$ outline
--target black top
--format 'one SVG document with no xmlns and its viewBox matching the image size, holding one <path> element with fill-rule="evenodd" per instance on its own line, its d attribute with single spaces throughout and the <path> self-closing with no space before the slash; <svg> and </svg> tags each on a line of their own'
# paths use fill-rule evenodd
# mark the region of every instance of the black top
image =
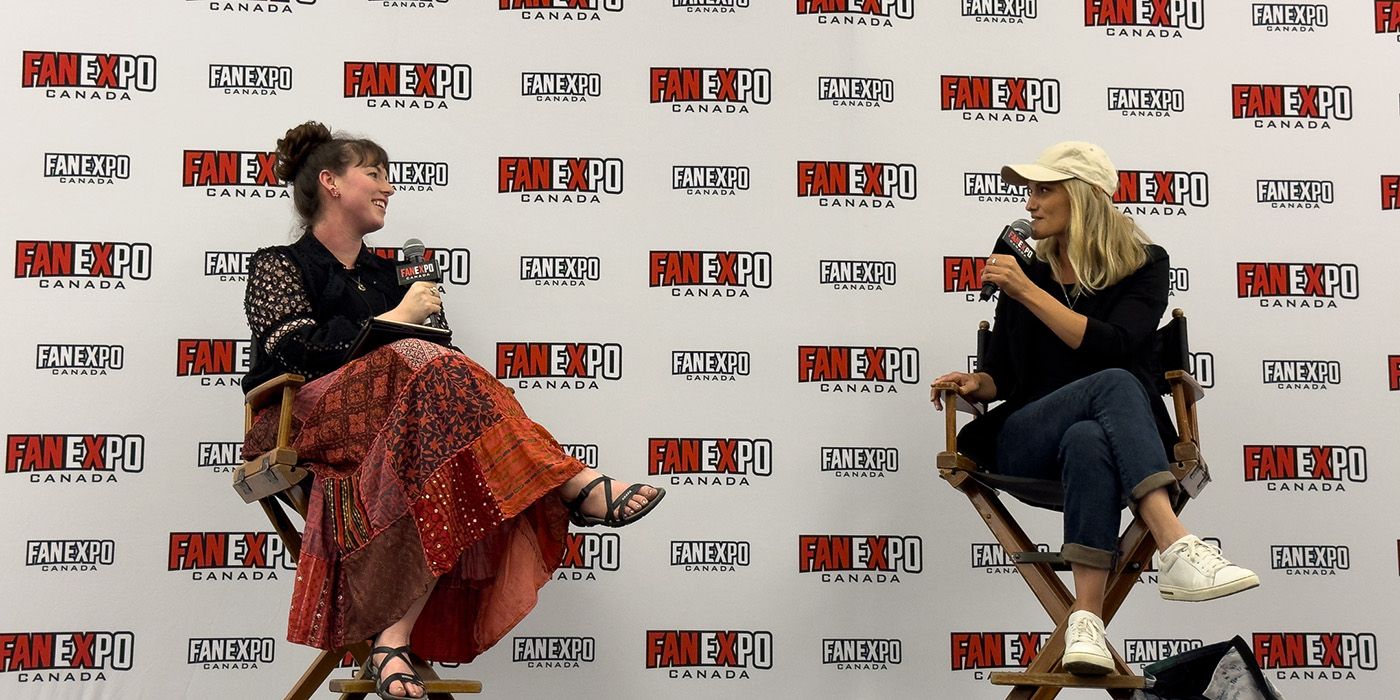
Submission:
<svg viewBox="0 0 1400 700">
<path fill-rule="evenodd" d="M 353 268 L 347 269 L 309 232 L 290 246 L 277 246 L 260 249 L 251 256 L 244 306 L 253 338 L 251 369 L 241 382 L 245 392 L 282 373 L 293 372 L 313 379 L 338 369 L 365 321 L 397 306 L 404 296 L 406 288 L 398 286 L 394 263 L 375 255 L 362 245 Z"/>
<path fill-rule="evenodd" d="M 994 468 L 996 437 L 1010 414 L 1027 404 L 1071 382 L 1107 368 L 1121 368 L 1132 372 L 1147 390 L 1164 447 L 1171 447 L 1177 435 L 1162 400 L 1155 400 L 1160 372 L 1153 343 L 1155 330 L 1166 308 L 1169 288 L 1169 257 L 1160 246 L 1148 245 L 1146 264 L 1125 278 L 1099 292 L 1075 296 L 1072 288 L 1068 293 L 1053 277 L 1049 263 L 1034 259 L 1026 273 L 1033 283 L 1089 319 L 1079 348 L 1071 349 L 1025 306 L 1003 293 L 998 297 L 993 330 L 981 370 L 993 377 L 1001 404 L 967 425 L 959 435 L 959 449 L 985 468 Z"/>
</svg>

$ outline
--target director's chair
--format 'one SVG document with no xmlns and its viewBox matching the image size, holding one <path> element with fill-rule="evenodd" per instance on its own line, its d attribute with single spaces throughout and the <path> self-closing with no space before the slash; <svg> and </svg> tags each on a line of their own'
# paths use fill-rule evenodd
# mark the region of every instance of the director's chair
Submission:
<svg viewBox="0 0 1400 700">
<path fill-rule="evenodd" d="M 1130 698 L 1133 690 L 1145 687 L 1144 679 L 1131 671 L 1117 651 L 1108 645 L 1115 662 L 1115 672 L 1102 676 L 1082 676 L 1065 673 L 1061 667 L 1066 622 L 1075 598 L 1056 572 L 1070 569 L 1058 552 L 1040 552 L 999 499 L 998 490 L 1034 505 L 1061 510 L 1064 499 L 1060 482 L 999 475 L 986 470 L 956 449 L 957 410 L 980 414 L 986 407 L 971 404 L 958 395 L 952 383 L 940 383 L 933 386 L 945 404 L 946 443 L 936 462 L 940 476 L 968 498 L 1056 626 L 1053 633 L 1024 672 L 991 673 L 992 684 L 1013 686 L 1007 700 L 1045 700 L 1055 697 L 1062 688 L 1102 688 L 1115 698 Z M 1191 374 L 1185 315 L 1181 309 L 1173 309 L 1171 320 L 1156 332 L 1159 363 L 1165 372 L 1157 388 L 1160 394 L 1171 396 L 1179 437 L 1171 456 L 1170 467 L 1179 484 L 1172 505 L 1177 513 L 1210 482 L 1209 471 L 1200 453 L 1196 405 L 1205 392 Z M 1144 522 L 1135 516 L 1119 538 L 1118 555 L 1106 585 L 1103 622 L 1108 625 L 1156 551 L 1156 544 Z M 991 336 L 988 322 L 981 321 L 977 336 L 977 363 L 980 368 Z"/>
<path fill-rule="evenodd" d="M 283 505 L 289 505 L 305 520 L 312 473 L 299 463 L 296 451 L 291 445 L 294 436 L 293 409 L 297 389 L 307 380 L 298 374 L 283 374 L 256 387 L 245 396 L 244 426 L 245 434 L 253 429 L 255 418 L 259 412 L 279 402 L 277 417 L 275 447 L 254 457 L 235 470 L 233 486 L 246 503 L 259 502 L 293 559 L 299 559 L 302 538 Z M 342 648 L 320 652 L 283 700 L 309 700 L 331 673 L 350 656 L 361 667 L 356 678 L 330 680 L 329 691 L 340 694 L 340 700 L 362 700 L 374 692 L 374 684 L 365 671 L 370 652 L 370 641 L 366 640 Z M 452 693 L 481 693 L 482 683 L 474 680 L 442 680 L 426 661 L 413 656 L 415 670 L 424 681 L 426 697 L 432 700 L 452 700 Z"/>
</svg>

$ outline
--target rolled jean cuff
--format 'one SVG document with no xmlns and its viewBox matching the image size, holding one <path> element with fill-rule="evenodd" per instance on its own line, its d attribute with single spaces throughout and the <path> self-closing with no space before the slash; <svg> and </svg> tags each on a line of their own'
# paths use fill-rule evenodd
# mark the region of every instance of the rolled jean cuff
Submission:
<svg viewBox="0 0 1400 700">
<path fill-rule="evenodd" d="M 1064 560 L 1073 564 L 1079 564 L 1098 569 L 1112 569 L 1116 553 L 1111 551 L 1091 547 L 1074 543 L 1065 543 L 1061 549 L 1061 556 Z"/>
<path fill-rule="evenodd" d="M 1178 486 L 1178 482 L 1175 476 L 1169 471 L 1159 471 L 1151 474 L 1140 481 L 1131 491 L 1131 502 L 1136 513 L 1136 503 L 1150 493 L 1159 488 L 1168 487 L 1170 495 L 1175 495 L 1175 490 Z"/>
</svg>

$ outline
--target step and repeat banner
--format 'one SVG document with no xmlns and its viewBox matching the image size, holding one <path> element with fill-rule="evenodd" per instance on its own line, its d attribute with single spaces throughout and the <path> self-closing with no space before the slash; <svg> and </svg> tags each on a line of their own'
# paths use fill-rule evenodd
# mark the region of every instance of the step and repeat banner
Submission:
<svg viewBox="0 0 1400 700">
<path fill-rule="evenodd" d="M 0 532 L 0 696 L 35 698 L 279 698 L 313 654 L 283 640 L 294 563 L 260 512 L 229 488 L 242 437 L 239 380 L 250 358 L 242 301 L 249 252 L 297 237 L 289 190 L 273 174 L 273 145 L 286 129 L 310 118 L 383 144 L 393 160 L 388 226 L 367 240 L 385 257 L 419 237 L 445 270 L 446 310 L 460 344 L 582 459 L 622 478 L 666 485 L 671 496 L 647 521 L 621 531 L 580 530 L 535 611 L 483 658 L 447 673 L 481 679 L 491 697 L 995 698 L 986 674 L 1027 665 L 1053 628 L 966 501 L 936 476 L 942 421 L 927 402 L 930 378 L 966 366 L 991 303 L 976 301 L 981 261 L 1002 225 L 1023 215 L 1024 190 L 1001 181 L 998 169 L 1064 139 L 1101 143 L 1121 170 L 1117 203 L 1172 254 L 1172 305 L 1188 311 L 1212 487 L 1183 514 L 1189 527 L 1262 576 L 1260 590 L 1200 606 L 1160 601 L 1151 570 L 1108 632 L 1133 667 L 1240 634 L 1289 700 L 1400 695 L 1400 611 L 1385 602 L 1400 582 L 1400 528 L 1394 516 L 1400 374 L 1396 233 L 1400 215 L 1400 1 L 1256 3 L 1215 0 L 167 0 L 132 4 L 73 0 L 16 7 L 0 30 L 0 123 L 9 148 L 0 188 L 11 202 L 3 227 L 3 509 L 12 523 Z M 1048 549 L 1061 543 L 1058 515 L 1018 506 L 1022 520 Z"/>
</svg>

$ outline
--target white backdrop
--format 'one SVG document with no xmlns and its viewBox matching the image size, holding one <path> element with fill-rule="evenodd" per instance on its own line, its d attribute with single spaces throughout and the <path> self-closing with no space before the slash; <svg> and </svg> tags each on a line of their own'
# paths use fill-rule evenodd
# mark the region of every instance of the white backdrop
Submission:
<svg viewBox="0 0 1400 700">
<path fill-rule="evenodd" d="M 1201 375 L 1214 388 L 1203 406 L 1204 444 L 1216 481 L 1185 519 L 1262 576 L 1260 590 L 1200 607 L 1133 595 L 1108 632 L 1131 663 L 1239 633 L 1290 700 L 1396 694 L 1395 430 L 1400 334 L 1388 234 L 1399 216 L 1400 2 L 28 2 L 0 27 L 1 124 L 10 136 L 1 283 L 11 318 L 1 348 L 6 436 L 1 506 L 13 525 L 0 533 L 0 697 L 111 698 L 280 698 L 312 652 L 283 641 L 291 573 L 257 509 L 243 505 L 228 486 L 240 439 L 241 262 L 247 252 L 295 235 L 286 190 L 259 179 L 258 155 L 307 118 L 378 140 L 402 165 L 379 247 L 418 237 L 443 254 L 453 279 L 445 299 L 460 344 L 503 376 L 535 419 L 626 479 L 653 479 L 672 495 L 644 525 L 579 539 L 574 564 L 543 589 L 538 609 L 494 649 L 458 673 L 483 680 L 491 697 L 1000 697 L 984 673 L 1024 663 L 1049 624 L 962 498 L 939 480 L 932 465 L 942 435 L 927 399 L 927 380 L 965 364 L 990 303 L 969 302 L 964 267 L 1021 211 L 1021 198 L 985 174 L 1067 138 L 1100 142 L 1123 171 L 1146 171 L 1121 204 L 1170 252 Z M 609 347 L 598 376 L 519 377 L 497 355 L 522 343 L 593 343 Z M 518 158 L 595 158 L 574 164 L 582 179 L 513 178 Z M 434 83 L 401 81 L 397 92 L 358 64 L 433 64 Z M 840 563 L 826 555 L 853 537 L 880 536 L 886 558 Z M 833 347 L 885 348 L 889 372 L 843 375 L 855 363 Z M 687 475 L 656 455 L 711 448 L 736 459 L 699 461 Z M 1042 542 L 1058 547 L 1055 515 L 1019 509 Z M 734 372 L 717 380 L 677 364 L 676 351 L 720 352 L 680 360 Z M 690 278 L 676 268 L 698 260 L 725 272 Z M 731 652 L 686 658 L 685 643 Z M 584 284 L 536 284 L 542 270 Z"/>
</svg>

